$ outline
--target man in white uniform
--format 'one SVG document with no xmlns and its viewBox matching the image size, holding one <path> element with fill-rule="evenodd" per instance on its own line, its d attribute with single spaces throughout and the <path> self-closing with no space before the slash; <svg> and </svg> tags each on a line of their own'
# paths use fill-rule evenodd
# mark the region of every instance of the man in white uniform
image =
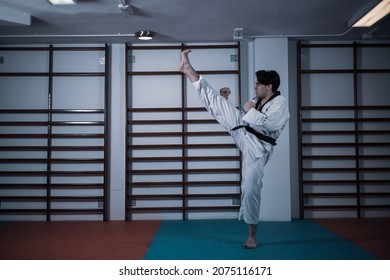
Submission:
<svg viewBox="0 0 390 280">
<path fill-rule="evenodd" d="M 256 74 L 257 79 L 255 88 L 256 94 L 256 98 L 247 102 L 244 107 L 244 112 L 240 111 L 227 101 L 228 97 L 231 92 L 229 88 L 222 88 L 219 93 L 211 87 L 207 81 L 195 71 L 189 61 L 188 56 L 190 50 L 184 50 L 181 55 L 181 62 L 179 66 L 179 70 L 186 75 L 195 87 L 203 104 L 211 114 L 231 135 L 242 154 L 243 163 L 241 188 L 242 190 L 241 205 L 239 213 L 239 220 L 243 219 L 248 225 L 248 240 L 243 246 L 248 249 L 257 247 L 256 235 L 257 227 L 259 220 L 263 170 L 265 165 L 271 157 L 276 140 L 279 136 L 286 124 L 289 118 L 288 106 L 285 98 L 277 91 L 280 84 L 279 74 L 275 71 L 257 71 Z"/>
</svg>

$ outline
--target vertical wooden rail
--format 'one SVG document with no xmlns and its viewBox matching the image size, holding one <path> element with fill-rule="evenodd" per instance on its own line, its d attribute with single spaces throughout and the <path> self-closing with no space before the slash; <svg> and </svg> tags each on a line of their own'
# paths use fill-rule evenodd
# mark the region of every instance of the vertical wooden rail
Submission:
<svg viewBox="0 0 390 280">
<path fill-rule="evenodd" d="M 126 153 L 125 162 L 125 205 L 124 209 L 125 213 L 125 220 L 127 221 L 132 220 L 131 212 L 127 210 L 132 206 L 130 205 L 131 201 L 127 198 L 132 196 L 132 188 L 129 187 L 129 175 L 127 171 L 130 169 L 130 160 L 132 157 L 132 151 L 129 147 L 132 145 L 131 138 L 127 136 L 131 133 L 129 124 L 128 126 L 129 115 L 130 113 L 128 109 L 130 100 L 129 95 L 129 75 L 128 77 L 129 69 L 129 53 L 128 49 L 129 45 L 126 43 L 124 58 L 125 56 L 125 91 L 126 113 L 125 136 L 126 137 L 125 144 Z"/>
<path fill-rule="evenodd" d="M 298 178 L 299 182 L 299 200 L 300 204 L 299 211 L 300 220 L 304 218 L 304 205 L 305 203 L 303 195 L 304 190 L 303 179 L 303 159 L 302 136 L 302 72 L 301 74 L 302 66 L 301 55 L 302 49 L 300 40 L 297 44 L 297 113 L 298 121 L 297 119 L 298 127 L 298 164 L 299 174 Z"/>
<path fill-rule="evenodd" d="M 182 205 L 183 209 L 182 212 L 182 220 L 187 220 L 187 216 L 186 209 L 188 205 L 187 194 L 188 190 L 187 181 L 187 175 L 185 170 L 187 170 L 188 162 L 186 159 L 188 155 L 185 146 L 187 144 L 187 139 L 184 132 L 187 132 L 187 125 L 186 121 L 188 116 L 185 109 L 187 100 L 186 95 L 186 87 L 187 77 L 181 72 L 181 109 L 182 131 L 181 141 L 182 145 L 181 149 L 182 157 L 182 169 L 183 171 L 181 175 L 182 177 Z M 183 43 L 181 46 L 181 51 L 185 50 L 185 46 Z"/>
<path fill-rule="evenodd" d="M 109 220 L 109 207 L 110 197 L 109 188 L 110 188 L 109 184 L 110 180 L 109 176 L 110 172 L 109 165 L 109 156 L 110 158 L 109 149 L 109 120 L 110 112 L 109 107 L 111 94 L 110 96 L 110 74 L 111 76 L 110 70 L 111 58 L 109 45 L 105 43 L 105 51 L 104 49 L 105 57 L 105 62 L 104 85 L 104 110 L 103 108 L 104 116 L 104 180 L 103 178 L 104 183 L 103 196 L 103 220 L 105 221 Z"/>
<path fill-rule="evenodd" d="M 357 218 L 361 218 L 360 195 L 360 161 L 359 152 L 360 148 L 359 141 L 359 112 L 358 105 L 359 107 L 358 88 L 358 47 L 356 41 L 353 44 L 353 89 L 354 111 L 353 109 L 354 117 L 354 139 L 355 147 L 354 145 L 355 153 L 355 169 L 356 191 L 356 212 Z"/>
</svg>

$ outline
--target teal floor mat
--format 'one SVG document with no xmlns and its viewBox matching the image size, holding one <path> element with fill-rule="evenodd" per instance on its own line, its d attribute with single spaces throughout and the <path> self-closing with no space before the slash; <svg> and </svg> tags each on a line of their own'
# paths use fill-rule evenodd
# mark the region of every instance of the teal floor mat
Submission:
<svg viewBox="0 0 390 280">
<path fill-rule="evenodd" d="M 257 249 L 247 250 L 242 247 L 247 235 L 247 224 L 235 220 L 193 220 L 189 221 L 163 221 L 144 259 L 151 260 L 267 260 L 352 260 L 359 259 L 366 260 L 378 258 L 350 241 L 345 239 L 309 220 L 299 220 L 288 222 L 260 222 L 258 228 L 258 240 L 261 244 Z"/>
</svg>

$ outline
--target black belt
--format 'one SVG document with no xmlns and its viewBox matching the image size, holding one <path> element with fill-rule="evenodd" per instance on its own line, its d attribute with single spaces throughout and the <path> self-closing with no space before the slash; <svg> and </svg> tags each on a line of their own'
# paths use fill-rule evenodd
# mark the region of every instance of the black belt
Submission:
<svg viewBox="0 0 390 280">
<path fill-rule="evenodd" d="M 230 131 L 234 131 L 241 128 L 244 128 L 249 132 L 253 134 L 259 139 L 264 141 L 272 145 L 273 146 L 277 145 L 276 141 L 277 140 L 273 138 L 257 131 L 255 130 L 251 127 L 247 125 L 240 125 L 235 127 Z"/>
</svg>

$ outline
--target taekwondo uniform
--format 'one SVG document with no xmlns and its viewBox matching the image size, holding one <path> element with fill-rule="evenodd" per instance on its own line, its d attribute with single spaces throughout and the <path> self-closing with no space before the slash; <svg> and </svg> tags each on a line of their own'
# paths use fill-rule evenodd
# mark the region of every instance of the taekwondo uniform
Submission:
<svg viewBox="0 0 390 280">
<path fill-rule="evenodd" d="M 252 108 L 246 113 L 239 110 L 231 104 L 215 90 L 211 86 L 201 75 L 199 80 L 192 83 L 196 89 L 202 102 L 207 110 L 230 134 L 233 138 L 238 148 L 242 153 L 242 177 L 241 188 L 242 192 L 241 203 L 239 214 L 239 220 L 243 219 L 247 224 L 257 224 L 259 220 L 262 183 L 263 171 L 264 167 L 272 155 L 274 142 L 279 137 L 289 118 L 289 113 L 286 99 L 278 93 L 271 97 L 259 110 Z"/>
</svg>

